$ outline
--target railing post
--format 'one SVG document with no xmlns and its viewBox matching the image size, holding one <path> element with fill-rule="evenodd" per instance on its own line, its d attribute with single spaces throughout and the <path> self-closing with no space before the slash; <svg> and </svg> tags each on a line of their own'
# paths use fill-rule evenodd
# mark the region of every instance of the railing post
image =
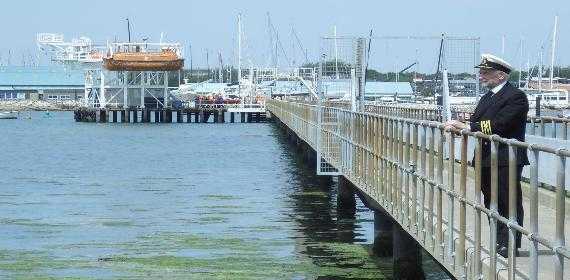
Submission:
<svg viewBox="0 0 570 280">
<path fill-rule="evenodd" d="M 454 174 L 455 166 L 455 143 L 454 134 L 451 130 L 448 134 L 449 136 L 449 155 L 447 175 L 448 175 L 448 215 L 447 217 L 448 221 L 446 232 L 447 232 L 447 236 L 446 257 L 449 263 L 453 268 L 455 264 L 454 259 L 454 210 L 455 206 L 453 193 L 455 190 Z"/>
<path fill-rule="evenodd" d="M 555 119 L 552 119 L 552 138 L 557 138 L 557 123 Z"/>
<path fill-rule="evenodd" d="M 410 230 L 411 228 L 411 222 L 409 213 L 410 211 L 410 175 L 411 177 L 410 168 L 410 153 L 411 155 L 410 146 L 410 123 L 406 121 L 404 129 L 405 129 L 405 138 L 404 142 L 405 146 L 404 157 L 404 163 L 405 167 L 404 178 L 404 221 Z M 415 200 L 414 203 L 415 205 Z"/>
<path fill-rule="evenodd" d="M 442 226 L 443 222 L 442 195 L 443 195 L 441 187 L 443 186 L 444 156 L 444 141 L 445 137 L 444 132 L 442 127 L 438 128 L 439 132 L 438 151 L 438 162 L 436 188 L 437 192 L 436 203 L 437 208 L 436 239 L 436 245 L 437 255 L 443 260 L 445 259 L 444 255 L 443 246 L 443 228 Z"/>
<path fill-rule="evenodd" d="M 475 148 L 475 165 L 474 163 L 475 171 L 475 186 L 474 190 L 475 206 L 476 207 L 474 212 L 475 216 L 474 241 L 474 279 L 481 279 L 482 275 L 481 254 L 481 212 L 480 208 L 483 207 L 481 204 L 482 160 L 482 156 L 483 140 L 481 137 L 482 132 L 476 132 L 476 138 L 477 142 Z"/>
<path fill-rule="evenodd" d="M 490 258 L 488 279 L 496 279 L 497 248 L 497 222 L 496 215 L 498 215 L 498 150 L 499 142 L 495 139 L 495 135 L 491 135 L 491 152 L 491 188 L 490 211 L 490 227 L 489 250 Z"/>
<path fill-rule="evenodd" d="M 458 248 L 456 248 L 456 256 L 457 267 L 459 267 L 463 276 L 466 277 L 465 254 L 465 244 L 467 231 L 466 224 L 466 204 L 465 200 L 467 199 L 466 189 L 467 181 L 467 166 L 468 142 L 469 136 L 462 130 L 461 153 L 461 157 L 460 184 L 460 190 L 459 194 L 461 199 L 459 203 L 460 204 L 459 223 L 459 237 Z"/>
<path fill-rule="evenodd" d="M 508 145 L 509 151 L 509 171 L 508 176 L 509 190 L 508 194 L 509 208 L 509 222 L 517 224 L 517 186 L 518 182 L 517 173 L 517 163 L 516 156 L 518 148 L 509 141 Z M 516 265 L 516 239 L 517 231 L 511 227 L 509 227 L 509 232 L 508 273 L 509 279 L 515 279 Z"/>
<path fill-rule="evenodd" d="M 529 230 L 531 234 L 530 239 L 530 269 L 529 278 L 532 280 L 538 279 L 538 241 L 534 238 L 534 235 L 538 234 L 538 177 L 539 155 L 539 150 L 535 149 L 532 145 L 529 148 L 531 156 L 530 185 L 530 226 Z"/>
<path fill-rule="evenodd" d="M 389 143 L 387 148 L 387 152 L 389 155 L 389 159 L 388 166 L 389 164 L 388 184 L 387 182 L 388 191 L 389 209 L 391 214 L 394 215 L 395 207 L 394 203 L 395 203 L 394 195 L 395 185 L 395 179 L 394 174 L 395 162 L 397 161 L 397 157 L 395 156 L 396 144 L 396 136 L 395 138 L 396 132 L 395 121 L 392 119 L 390 119 L 389 124 L 389 133 L 388 137 L 390 138 Z"/>
<path fill-rule="evenodd" d="M 399 120 L 398 125 L 399 129 L 398 134 L 399 143 L 398 148 L 398 181 L 397 190 L 398 206 L 398 214 L 397 216 L 404 225 L 404 214 L 403 195 L 404 197 L 403 191 L 405 175 L 404 152 L 404 120 Z"/>
<path fill-rule="evenodd" d="M 565 221 L 565 199 L 566 161 L 566 157 L 561 154 L 562 148 L 557 151 L 558 160 L 557 165 L 556 196 L 556 227 L 555 240 L 554 244 L 555 248 L 565 248 L 565 231 L 564 227 Z M 555 275 L 554 279 L 558 280 L 562 280 L 564 276 L 564 256 L 559 252 L 555 251 Z"/>
<path fill-rule="evenodd" d="M 410 218 L 414 228 L 414 231 L 418 239 L 420 238 L 419 231 L 417 215 L 418 203 L 417 197 L 418 187 L 418 181 L 417 177 L 418 169 L 418 125 L 417 123 L 413 123 L 412 143 L 413 147 L 412 157 L 411 161 L 412 181 L 412 195 L 411 202 L 412 200 L 411 216 Z M 423 203 L 420 203 L 420 206 L 423 207 Z"/>
<path fill-rule="evenodd" d="M 545 137 L 545 120 L 542 116 L 540 119 L 540 136 Z"/>
<path fill-rule="evenodd" d="M 426 228 L 425 223 L 426 219 L 425 214 L 425 201 L 426 189 L 429 185 L 425 178 L 427 177 L 428 171 L 426 163 L 427 152 L 427 147 L 426 143 L 427 139 L 427 129 L 426 124 L 422 121 L 421 123 L 422 133 L 420 141 L 420 152 L 421 150 L 420 158 L 421 172 L 420 201 L 419 205 L 420 227 L 421 240 L 422 240 L 424 244 L 427 244 L 426 237 Z M 431 235 L 430 237 L 430 245 L 431 243 Z"/>
<path fill-rule="evenodd" d="M 429 146 L 429 178 L 430 182 L 427 184 L 428 188 L 428 211 L 428 226 L 428 235 L 429 235 L 432 252 L 436 253 L 436 244 L 434 232 L 434 204 L 434 199 L 436 195 L 436 186 L 432 183 L 435 182 L 435 163 L 437 155 L 435 151 L 435 138 L 436 134 L 435 131 L 435 127 L 430 127 L 431 136 Z"/>
</svg>

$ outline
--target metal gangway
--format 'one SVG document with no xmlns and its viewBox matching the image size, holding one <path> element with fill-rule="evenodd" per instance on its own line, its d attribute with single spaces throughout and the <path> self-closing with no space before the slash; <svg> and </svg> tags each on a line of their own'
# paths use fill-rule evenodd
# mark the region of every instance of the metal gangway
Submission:
<svg viewBox="0 0 570 280">
<path fill-rule="evenodd" d="M 568 150 L 560 147 L 526 143 L 471 131 L 445 131 L 442 122 L 400 116 L 393 111 L 389 114 L 349 110 L 337 107 L 270 99 L 266 105 L 270 113 L 317 152 L 318 174 L 344 176 L 362 192 L 373 199 L 439 263 L 458 279 L 570 279 L 570 253 L 566 244 L 566 233 L 570 231 L 570 214 L 566 193 L 570 186 L 566 178 L 570 172 L 566 161 L 570 154 Z M 497 208 L 498 145 L 508 145 L 510 172 L 509 200 L 515 201 L 515 163 L 517 148 L 527 149 L 531 165 L 526 167 L 530 179 L 523 185 L 523 199 L 525 218 L 523 225 L 517 225 L 515 203 L 511 203 L 510 217 L 499 216 Z M 487 143 L 491 145 L 492 177 L 492 195 L 490 208 L 484 206 L 481 195 L 481 169 L 470 167 L 471 155 L 475 154 L 475 166 L 480 166 L 482 146 Z M 505 259 L 496 253 L 496 232 L 498 223 L 506 224 L 510 232 L 509 257 Z M 517 231 L 523 234 L 522 252 L 515 257 L 514 238 Z M 554 173 L 555 180 L 545 189 L 542 173 Z M 416 111 L 399 112 L 404 115 Z"/>
</svg>

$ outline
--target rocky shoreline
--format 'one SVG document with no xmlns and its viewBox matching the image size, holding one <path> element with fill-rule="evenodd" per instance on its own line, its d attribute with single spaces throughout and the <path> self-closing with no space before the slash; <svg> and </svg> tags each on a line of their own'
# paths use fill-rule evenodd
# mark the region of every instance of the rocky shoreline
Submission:
<svg viewBox="0 0 570 280">
<path fill-rule="evenodd" d="M 9 101 L 0 101 L 0 111 L 71 111 L 82 107 L 83 103 L 76 101 L 54 101 L 32 100 L 11 100 Z"/>
</svg>

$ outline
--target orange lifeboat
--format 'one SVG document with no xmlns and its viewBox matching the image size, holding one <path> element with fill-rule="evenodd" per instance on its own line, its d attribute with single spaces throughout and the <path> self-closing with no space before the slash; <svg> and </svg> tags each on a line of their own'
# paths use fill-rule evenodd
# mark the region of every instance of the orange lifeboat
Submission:
<svg viewBox="0 0 570 280">
<path fill-rule="evenodd" d="M 184 63 L 184 59 L 182 59 L 171 49 L 164 49 L 160 52 L 119 52 L 115 53 L 110 56 L 103 58 L 103 64 L 106 69 L 112 71 L 177 71 L 183 68 Z"/>
</svg>

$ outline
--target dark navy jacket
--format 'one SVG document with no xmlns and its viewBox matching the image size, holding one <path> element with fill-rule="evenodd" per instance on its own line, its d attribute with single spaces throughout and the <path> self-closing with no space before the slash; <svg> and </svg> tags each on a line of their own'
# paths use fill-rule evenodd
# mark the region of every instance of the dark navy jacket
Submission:
<svg viewBox="0 0 570 280">
<path fill-rule="evenodd" d="M 470 120 L 471 131 L 475 132 L 479 131 L 490 135 L 495 134 L 503 138 L 516 139 L 524 142 L 525 138 L 527 114 L 529 109 L 528 100 L 526 94 L 522 91 L 516 88 L 507 82 L 501 90 L 495 94 L 490 91 L 481 98 Z M 490 141 L 483 141 L 482 167 L 490 167 L 491 161 L 491 150 Z M 499 166 L 508 166 L 508 146 L 504 144 L 500 144 L 498 151 L 498 160 Z M 517 165 L 529 165 L 526 149 L 519 148 L 517 152 Z"/>
</svg>

